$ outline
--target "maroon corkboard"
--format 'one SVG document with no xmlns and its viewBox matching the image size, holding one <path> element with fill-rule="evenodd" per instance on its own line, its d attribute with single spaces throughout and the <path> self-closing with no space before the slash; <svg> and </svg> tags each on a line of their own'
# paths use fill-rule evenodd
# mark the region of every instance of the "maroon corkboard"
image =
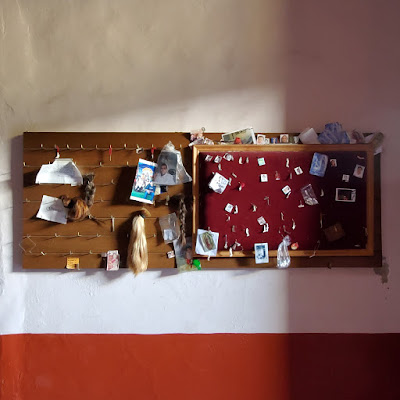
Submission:
<svg viewBox="0 0 400 400">
<path fill-rule="evenodd" d="M 333 251 L 362 250 L 367 249 L 368 215 L 367 211 L 368 197 L 367 184 L 368 168 L 373 168 L 368 162 L 367 151 L 322 151 L 317 149 L 304 151 L 273 151 L 269 145 L 269 151 L 253 149 L 250 153 L 240 146 L 241 151 L 228 151 L 219 147 L 212 147 L 198 153 L 196 164 L 197 169 L 196 182 L 198 186 L 198 195 L 196 207 L 197 217 L 197 228 L 219 232 L 218 251 L 224 252 L 225 235 L 227 235 L 229 248 L 236 240 L 242 244 L 244 253 L 252 252 L 256 243 L 267 242 L 270 250 L 276 250 L 284 235 L 288 232 L 293 242 L 298 242 L 299 250 L 312 251 L 316 249 Z M 324 177 L 317 177 L 309 173 L 311 162 L 314 152 L 326 154 L 328 158 L 338 160 L 335 168 L 329 163 Z M 232 177 L 232 184 L 221 194 L 216 193 L 207 186 L 216 172 L 227 178 Z M 320 204 L 299 208 L 300 200 L 304 204 L 300 189 L 307 184 L 311 184 Z M 338 240 L 331 242 L 327 240 L 323 230 L 336 223 L 341 223 L 346 235 Z M 336 188 L 349 188 L 357 190 L 355 203 L 335 201 Z M 204 161 L 207 155 L 222 156 L 228 152 L 234 156 L 234 161 L 222 160 L 220 171 L 217 163 Z M 365 166 L 364 176 L 360 179 L 352 175 L 357 164 Z M 257 219 L 262 215 L 269 225 L 269 232 L 263 234 L 263 227 L 258 224 Z M 239 214 L 229 213 L 224 210 L 227 203 L 238 206 Z M 287 198 L 281 190 L 287 184 L 291 189 L 291 195 Z M 268 174 L 268 182 L 261 182 L 260 177 L 261 173 Z M 258 157 L 263 157 L 267 165 L 259 166 L 257 161 Z M 304 171 L 300 176 L 295 173 L 294 168 L 299 166 Z M 344 173 L 351 176 L 348 183 L 341 179 Z M 244 161 L 248 157 L 249 163 L 239 164 L 240 156 Z M 239 182 L 244 182 L 245 187 L 239 192 Z M 245 228 L 249 228 L 250 236 L 246 236 Z M 274 179 L 277 171 L 281 180 Z M 236 226 L 236 232 L 232 232 L 232 225 Z M 289 168 L 286 167 L 286 159 L 289 159 Z M 258 207 L 254 213 L 252 204 Z M 263 199 L 269 196 L 269 203 Z M 231 220 L 226 221 L 228 213 Z M 293 220 L 296 226 L 292 229 Z"/>
</svg>

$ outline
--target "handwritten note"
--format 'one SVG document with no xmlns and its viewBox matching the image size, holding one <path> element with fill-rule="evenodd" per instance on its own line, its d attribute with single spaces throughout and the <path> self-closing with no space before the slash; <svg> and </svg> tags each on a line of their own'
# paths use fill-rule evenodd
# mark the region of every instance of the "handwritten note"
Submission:
<svg viewBox="0 0 400 400">
<path fill-rule="evenodd" d="M 58 223 L 65 224 L 67 223 L 67 210 L 64 206 L 62 200 L 60 199 L 45 195 L 43 195 L 41 205 L 36 217 L 45 220 Z"/>
<path fill-rule="evenodd" d="M 67 159 L 57 159 L 51 164 L 46 164 L 42 165 L 36 177 L 36 184 L 41 184 L 45 183 L 50 184 L 71 184 L 72 186 L 81 185 L 83 184 L 83 179 L 81 174 L 78 168 L 74 163 L 72 159 L 65 158 Z"/>
</svg>

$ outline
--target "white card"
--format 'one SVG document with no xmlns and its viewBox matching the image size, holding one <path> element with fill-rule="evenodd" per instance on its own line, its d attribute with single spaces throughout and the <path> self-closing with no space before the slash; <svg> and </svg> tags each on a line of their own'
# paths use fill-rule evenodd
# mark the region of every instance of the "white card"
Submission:
<svg viewBox="0 0 400 400">
<path fill-rule="evenodd" d="M 36 217 L 45 220 L 58 223 L 65 224 L 67 223 L 67 210 L 64 206 L 62 200 L 51 196 L 43 195 L 41 205 Z"/>
<path fill-rule="evenodd" d="M 264 220 L 264 216 L 263 218 L 262 216 L 258 218 L 257 221 L 259 224 L 260 225 L 265 225 L 266 223 L 265 218 Z"/>
<path fill-rule="evenodd" d="M 286 186 L 282 188 L 282 192 L 286 195 L 287 195 L 291 192 L 291 188 L 287 185 Z"/>
<path fill-rule="evenodd" d="M 261 182 L 268 182 L 268 175 L 266 174 L 261 174 L 260 176 Z"/>
<path fill-rule="evenodd" d="M 230 213 L 231 213 L 234 207 L 232 204 L 228 203 L 225 208 L 225 211 L 229 212 Z"/>
<path fill-rule="evenodd" d="M 218 173 L 215 173 L 209 184 L 209 187 L 217 193 L 222 194 L 226 188 L 229 182 L 225 177 Z"/>
<path fill-rule="evenodd" d="M 296 174 L 299 175 L 300 175 L 304 172 L 303 171 L 301 167 L 297 167 L 294 169 Z"/>
</svg>

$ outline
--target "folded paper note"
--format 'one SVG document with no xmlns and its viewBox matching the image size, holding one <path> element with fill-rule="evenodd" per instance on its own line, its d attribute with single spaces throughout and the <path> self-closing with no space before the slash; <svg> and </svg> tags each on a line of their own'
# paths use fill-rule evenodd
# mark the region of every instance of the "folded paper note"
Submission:
<svg viewBox="0 0 400 400">
<path fill-rule="evenodd" d="M 83 184 L 83 179 L 81 174 L 79 170 L 75 164 L 72 159 L 57 159 L 51 164 L 46 164 L 42 165 L 36 177 L 36 184 L 71 184 L 72 186 L 81 185 Z"/>
</svg>

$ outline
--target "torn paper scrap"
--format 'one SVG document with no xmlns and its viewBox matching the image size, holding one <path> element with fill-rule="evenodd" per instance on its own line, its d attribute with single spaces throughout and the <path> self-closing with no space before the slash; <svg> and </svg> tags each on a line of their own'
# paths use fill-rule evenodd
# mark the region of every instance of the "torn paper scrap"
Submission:
<svg viewBox="0 0 400 400">
<path fill-rule="evenodd" d="M 58 223 L 65 224 L 67 223 L 67 210 L 64 206 L 62 200 L 60 199 L 45 195 L 43 195 L 41 205 L 36 217 L 45 220 Z"/>
<path fill-rule="evenodd" d="M 72 186 L 81 185 L 83 184 L 83 179 L 81 174 L 79 170 L 75 164 L 72 159 L 67 158 L 65 159 L 57 159 L 51 164 L 46 164 L 42 165 L 36 177 L 36 184 L 71 184 Z"/>
</svg>

